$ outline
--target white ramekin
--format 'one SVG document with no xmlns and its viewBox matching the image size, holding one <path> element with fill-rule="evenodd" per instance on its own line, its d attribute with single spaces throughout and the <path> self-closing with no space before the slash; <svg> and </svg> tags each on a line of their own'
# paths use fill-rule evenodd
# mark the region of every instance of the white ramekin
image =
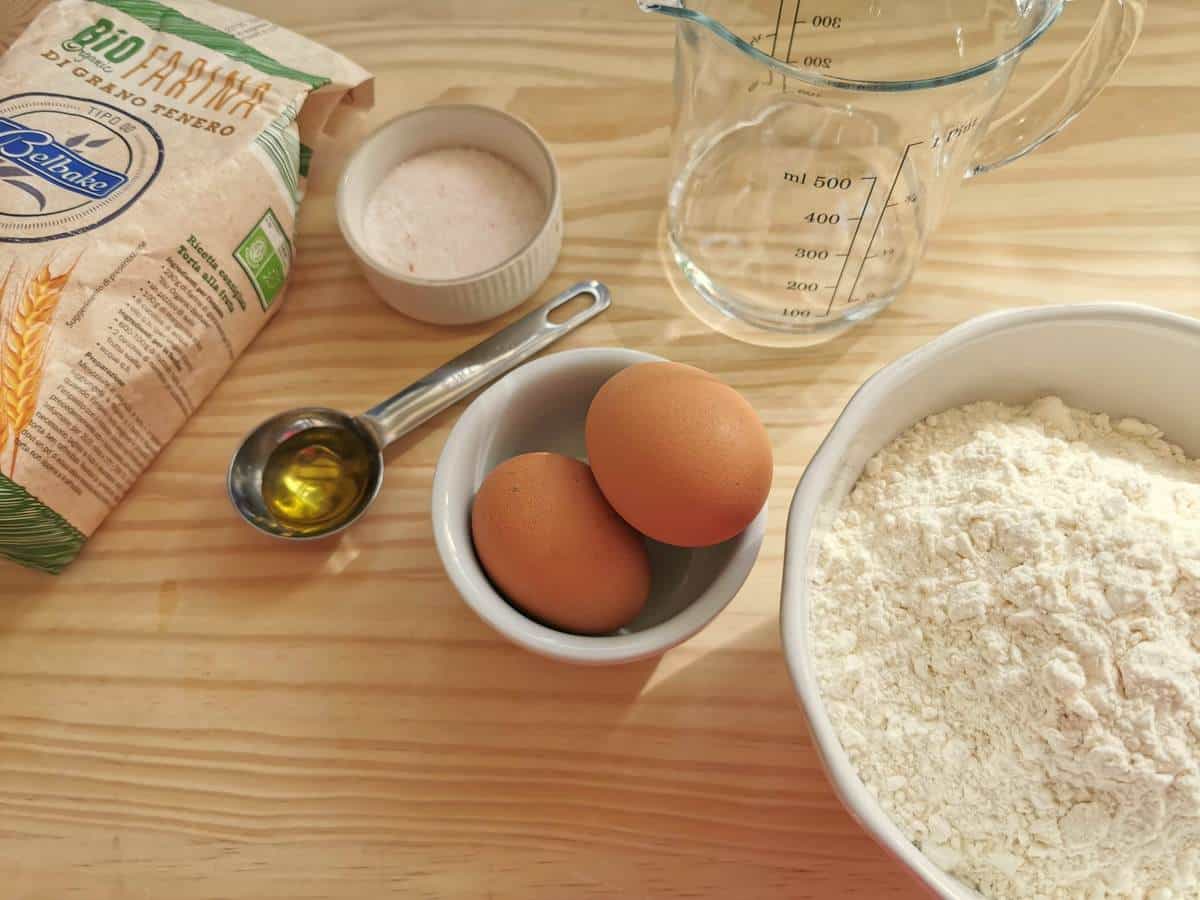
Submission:
<svg viewBox="0 0 1200 900">
<path fill-rule="evenodd" d="M 863 784 L 838 739 L 823 702 L 810 648 L 808 592 L 812 550 L 862 471 L 867 460 L 900 433 L 927 415 L 977 400 L 1023 402 L 1054 393 L 1073 406 L 1118 417 L 1135 416 L 1163 429 L 1167 438 L 1183 447 L 1190 456 L 1200 456 L 1200 417 L 1196 417 L 1190 391 L 1200 358 L 1200 321 L 1146 307 L 1122 304 L 1096 304 L 1013 310 L 984 315 L 955 328 L 876 373 L 853 396 L 807 468 L 792 501 L 787 528 L 780 628 L 786 659 L 825 772 L 846 808 L 883 847 L 905 864 L 934 895 L 945 900 L 979 900 L 979 894 L 937 867 L 902 834 Z"/>
<path fill-rule="evenodd" d="M 521 304 L 539 289 L 554 268 L 561 249 L 563 232 L 561 189 L 557 167 L 547 145 L 528 124 L 500 110 L 479 105 L 442 105 L 421 108 L 389 120 L 366 139 L 352 155 L 339 182 L 336 204 L 339 225 L 370 286 L 386 303 L 408 316 L 435 324 L 465 324 L 491 319 Z M 441 280 L 417 279 L 370 253 L 363 237 L 363 220 L 367 203 L 379 183 L 400 163 L 419 154 L 446 147 L 468 147 L 487 151 L 512 163 L 526 173 L 546 197 L 546 212 L 542 225 L 532 239 L 513 256 L 492 268 L 461 278 Z"/>
<path fill-rule="evenodd" d="M 625 663 L 659 654 L 697 634 L 733 600 L 746 579 L 758 555 L 765 532 L 767 505 L 742 533 L 719 545 L 690 549 L 647 542 L 653 574 L 651 593 L 645 609 L 634 622 L 613 635 L 591 636 L 566 633 L 534 621 L 506 601 L 491 584 L 476 556 L 470 532 L 470 511 L 473 499 L 487 474 L 503 460 L 522 453 L 545 450 L 585 459 L 584 422 L 593 396 L 611 376 L 632 364 L 663 360 L 659 357 L 626 348 L 585 348 L 556 353 L 519 367 L 479 396 L 462 415 L 446 441 L 437 464 L 432 491 L 432 527 L 444 568 L 466 603 L 490 626 L 514 643 L 539 654 L 574 664 L 597 665 Z"/>
</svg>

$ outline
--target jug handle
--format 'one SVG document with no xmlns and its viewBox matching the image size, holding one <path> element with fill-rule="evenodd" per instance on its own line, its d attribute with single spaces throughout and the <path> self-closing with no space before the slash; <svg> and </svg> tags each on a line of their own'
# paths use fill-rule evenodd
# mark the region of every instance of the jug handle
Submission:
<svg viewBox="0 0 1200 900">
<path fill-rule="evenodd" d="M 1056 135 L 1082 111 L 1108 83 L 1129 54 L 1142 27 L 1145 11 L 1145 0 L 1105 0 L 1104 6 L 1085 39 L 1051 81 L 1021 105 L 993 122 L 981 142 L 966 177 L 983 174 L 1022 157 Z"/>
</svg>

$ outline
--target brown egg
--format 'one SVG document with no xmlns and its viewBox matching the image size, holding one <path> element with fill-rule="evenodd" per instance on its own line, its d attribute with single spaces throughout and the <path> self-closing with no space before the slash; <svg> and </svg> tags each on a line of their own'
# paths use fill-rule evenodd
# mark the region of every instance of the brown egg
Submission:
<svg viewBox="0 0 1200 900">
<path fill-rule="evenodd" d="M 651 569 L 643 539 L 607 504 L 587 464 L 565 456 L 545 452 L 525 454 L 509 459 L 489 473 L 474 500 L 470 521 L 475 549 L 488 576 L 510 602 L 549 625 L 579 634 L 609 633 L 631 622 L 644 607 L 650 590 Z"/>
<path fill-rule="evenodd" d="M 772 452 L 767 433 L 751 405 L 733 389 L 701 369 L 674 363 L 643 363 L 624 369 L 604 384 L 592 402 L 587 415 L 585 435 L 589 461 L 598 484 L 611 505 L 633 527 L 657 541 L 685 547 L 707 546 L 729 539 L 748 527 L 767 499 L 773 472 Z"/>
</svg>

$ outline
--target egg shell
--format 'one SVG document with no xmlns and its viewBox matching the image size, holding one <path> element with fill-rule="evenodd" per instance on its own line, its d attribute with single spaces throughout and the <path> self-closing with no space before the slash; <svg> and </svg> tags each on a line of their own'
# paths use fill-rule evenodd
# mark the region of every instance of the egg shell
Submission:
<svg viewBox="0 0 1200 900">
<path fill-rule="evenodd" d="M 643 608 L 650 592 L 651 568 L 643 538 L 609 506 L 586 463 L 555 453 L 527 453 L 507 460 L 490 472 L 476 495 L 471 512 L 472 537 L 479 560 L 494 585 L 515 607 L 554 627 L 582 634 L 609 634 L 633 620 Z"/>
<path fill-rule="evenodd" d="M 752 406 L 737 391 L 701 369 L 676 363 L 657 362 L 631 365 L 608 380 L 592 400 L 584 429 L 589 461 L 598 484 L 611 505 L 631 526 L 657 541 L 684 547 L 703 547 L 724 541 L 745 530 L 767 500 L 773 473 L 773 459 L 768 435 Z"/>
</svg>

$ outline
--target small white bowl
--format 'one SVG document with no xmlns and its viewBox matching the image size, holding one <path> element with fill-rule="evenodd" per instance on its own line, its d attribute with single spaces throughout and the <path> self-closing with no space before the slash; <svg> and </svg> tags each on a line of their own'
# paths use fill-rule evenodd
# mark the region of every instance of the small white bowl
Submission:
<svg viewBox="0 0 1200 900">
<path fill-rule="evenodd" d="M 467 324 L 491 319 L 523 303 L 541 287 L 556 264 L 562 246 L 563 218 L 559 175 L 552 154 L 540 136 L 525 122 L 495 108 L 473 105 L 442 105 L 421 108 L 389 120 L 366 139 L 352 155 L 338 185 L 336 204 L 339 226 L 372 289 L 389 305 L 410 317 L 436 324 Z M 432 150 L 450 147 L 468 147 L 487 151 L 521 168 L 541 191 L 546 201 L 545 217 L 538 231 L 520 251 L 498 265 L 458 279 L 433 280 L 412 277 L 369 251 L 363 233 L 364 214 L 371 195 L 387 175 L 403 161 Z"/>
<path fill-rule="evenodd" d="M 883 847 L 900 859 L 934 895 L 945 900 L 979 900 L 979 894 L 940 869 L 904 837 L 863 784 L 838 739 L 823 702 L 811 655 L 808 592 L 812 550 L 860 475 L 867 460 L 900 433 L 928 415 L 977 400 L 1021 403 L 1052 393 L 1078 408 L 1143 419 L 1163 429 L 1167 437 L 1193 456 L 1200 455 L 1200 417 L 1196 416 L 1190 393 L 1200 362 L 1200 321 L 1146 307 L 1122 304 L 1096 304 L 1013 310 L 982 316 L 955 328 L 876 373 L 853 396 L 807 468 L 792 501 L 787 529 L 781 615 L 782 639 L 788 665 L 826 772 L 845 807 Z"/>
<path fill-rule="evenodd" d="M 483 620 L 513 642 L 541 655 L 579 664 L 617 664 L 657 655 L 695 635 L 734 598 L 755 563 L 765 531 L 766 505 L 743 533 L 721 544 L 701 549 L 676 548 L 647 540 L 653 572 L 652 592 L 645 609 L 634 622 L 614 635 L 586 636 L 558 631 L 530 619 L 506 601 L 492 586 L 475 556 L 470 530 L 470 511 L 473 500 L 486 475 L 502 461 L 525 452 L 554 451 L 585 460 L 584 421 L 593 396 L 611 376 L 632 364 L 663 359 L 640 351 L 616 348 L 588 348 L 557 353 L 521 366 L 478 397 L 462 415 L 443 448 L 434 477 L 432 511 L 435 540 L 446 570 L 463 598 Z"/>
</svg>

